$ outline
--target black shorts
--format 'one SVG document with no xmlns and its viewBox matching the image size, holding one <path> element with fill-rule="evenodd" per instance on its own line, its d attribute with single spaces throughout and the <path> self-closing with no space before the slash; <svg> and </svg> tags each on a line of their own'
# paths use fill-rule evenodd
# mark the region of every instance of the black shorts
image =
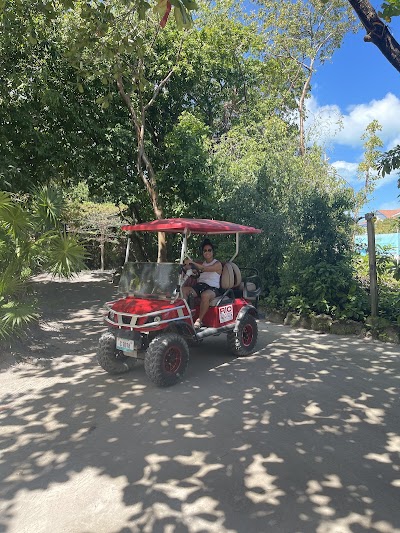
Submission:
<svg viewBox="0 0 400 533">
<path fill-rule="evenodd" d="M 221 289 L 216 287 L 212 287 L 205 283 L 202 282 L 198 283 L 192 287 L 196 292 L 199 297 L 204 291 L 209 290 L 214 291 L 215 295 L 215 296 L 219 296 L 222 294 Z"/>
</svg>

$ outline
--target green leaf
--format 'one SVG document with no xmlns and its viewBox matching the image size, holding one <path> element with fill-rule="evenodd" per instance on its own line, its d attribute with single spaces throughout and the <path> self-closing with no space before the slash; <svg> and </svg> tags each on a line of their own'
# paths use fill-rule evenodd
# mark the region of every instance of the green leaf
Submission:
<svg viewBox="0 0 400 533">
<path fill-rule="evenodd" d="M 190 29 L 192 25 L 192 21 L 191 18 L 186 11 L 186 10 L 182 5 L 174 8 L 174 14 L 177 26 L 180 30 L 184 28 L 186 29 Z"/>
<path fill-rule="evenodd" d="M 0 191 L 0 211 L 3 209 L 9 208 L 12 204 L 12 202 L 10 194 L 4 191 Z"/>
<path fill-rule="evenodd" d="M 52 274 L 65 277 L 71 277 L 78 271 L 86 269 L 85 263 L 86 253 L 84 248 L 75 237 L 64 234 L 51 237 L 49 244 L 49 269 Z"/>
<path fill-rule="evenodd" d="M 15 204 L 5 209 L 1 210 L 0 214 L 3 224 L 7 231 L 11 233 L 14 237 L 19 238 L 25 237 L 28 231 L 31 227 L 31 223 L 28 216 L 28 213 L 22 209 L 19 205 Z"/>
<path fill-rule="evenodd" d="M 12 301 L 0 306 L 0 338 L 7 338 L 14 334 L 19 332 L 27 325 L 31 322 L 38 319 L 39 315 L 34 304 L 25 302 Z"/>
<path fill-rule="evenodd" d="M 57 228 L 64 204 L 63 194 L 61 188 L 52 185 L 37 187 L 33 189 L 32 202 L 32 209 L 34 216 L 34 221 L 41 230 L 45 231 L 49 229 Z"/>
<path fill-rule="evenodd" d="M 149 3 L 144 1 L 141 1 L 139 4 L 138 8 L 139 20 L 144 20 L 147 12 L 151 7 Z"/>
<path fill-rule="evenodd" d="M 182 0 L 183 3 L 187 10 L 198 10 L 199 8 L 197 3 L 193 0 Z"/>
<path fill-rule="evenodd" d="M 164 15 L 167 9 L 167 0 L 159 0 L 159 2 L 153 7 L 153 11 L 157 14 L 162 18 Z"/>
<path fill-rule="evenodd" d="M 20 270 L 19 262 L 16 261 L 7 267 L 4 273 L 0 275 L 0 297 L 7 298 L 12 298 L 20 294 L 24 291 L 25 285 L 22 279 L 18 275 L 18 270 Z"/>
</svg>

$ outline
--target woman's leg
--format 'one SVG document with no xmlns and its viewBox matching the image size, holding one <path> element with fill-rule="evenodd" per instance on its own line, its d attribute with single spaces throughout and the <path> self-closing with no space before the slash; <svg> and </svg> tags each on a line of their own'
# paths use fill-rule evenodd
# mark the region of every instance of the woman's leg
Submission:
<svg viewBox="0 0 400 533">
<path fill-rule="evenodd" d="M 201 293 L 200 310 L 199 315 L 199 319 L 201 322 L 203 318 L 209 308 L 211 300 L 215 297 L 215 295 L 214 291 L 210 290 L 206 290 Z"/>
<path fill-rule="evenodd" d="M 182 292 L 185 299 L 187 300 L 190 295 L 197 296 L 197 294 L 193 287 L 188 286 L 184 286 L 183 288 L 182 286 Z"/>
</svg>

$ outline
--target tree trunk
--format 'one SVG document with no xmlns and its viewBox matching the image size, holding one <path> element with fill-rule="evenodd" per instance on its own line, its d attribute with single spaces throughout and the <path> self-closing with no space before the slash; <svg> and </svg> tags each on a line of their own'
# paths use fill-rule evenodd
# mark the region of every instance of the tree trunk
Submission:
<svg viewBox="0 0 400 533">
<path fill-rule="evenodd" d="M 301 156 L 304 156 L 306 152 L 305 137 L 305 131 L 304 126 L 305 118 L 304 103 L 310 84 L 313 72 L 313 66 L 314 60 L 313 60 L 310 67 L 308 76 L 303 86 L 302 92 L 300 97 L 298 106 L 299 110 L 299 151 Z"/>
<path fill-rule="evenodd" d="M 100 267 L 101 271 L 104 271 L 105 267 L 105 262 L 104 258 L 105 248 L 106 236 L 106 232 L 105 228 L 101 228 L 100 239 L 100 246 L 99 244 L 100 252 Z"/>
<path fill-rule="evenodd" d="M 131 121 L 136 133 L 137 143 L 137 161 L 136 163 L 138 175 L 142 181 L 149 195 L 153 210 L 156 219 L 163 219 L 163 213 L 159 200 L 155 172 L 145 150 L 144 142 L 145 124 L 145 115 L 147 106 L 142 106 L 140 120 L 136 113 L 129 96 L 125 91 L 122 77 L 119 77 L 117 81 L 118 90 L 130 113 Z M 157 262 L 166 262 L 166 240 L 165 233 L 158 233 L 158 255 Z M 146 168 L 146 175 L 143 168 Z"/>
<path fill-rule="evenodd" d="M 364 38 L 364 41 L 371 42 L 376 45 L 388 61 L 400 72 L 400 45 L 391 34 L 386 24 L 378 16 L 375 10 L 369 1 L 370 0 L 349 0 L 349 2 L 353 8 L 367 32 L 367 34 Z M 371 75 L 374 75 L 373 70 Z"/>
<path fill-rule="evenodd" d="M 100 245 L 100 253 L 101 267 L 101 271 L 104 271 L 105 267 L 104 254 L 104 243 L 103 243 L 101 244 Z"/>
</svg>

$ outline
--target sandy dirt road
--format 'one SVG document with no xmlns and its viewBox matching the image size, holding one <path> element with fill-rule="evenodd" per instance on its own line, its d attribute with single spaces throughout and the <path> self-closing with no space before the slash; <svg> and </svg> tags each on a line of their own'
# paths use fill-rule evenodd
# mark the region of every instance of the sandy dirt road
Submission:
<svg viewBox="0 0 400 533">
<path fill-rule="evenodd" d="M 206 532 L 275 533 L 400 532 L 400 347 L 389 344 L 291 329 L 259 320 L 259 351 L 252 357 L 235 359 L 229 354 L 224 337 L 209 339 L 192 351 L 190 365 L 184 381 L 175 387 L 160 390 L 148 381 L 142 366 L 121 377 L 108 376 L 95 362 L 96 343 L 103 327 L 100 311 L 104 302 L 112 298 L 115 288 L 100 274 L 92 274 L 70 283 L 40 280 L 37 286 L 43 312 L 41 326 L 28 339 L 14 347 L 15 354 L 28 360 L 12 366 L 6 349 L 1 356 L 0 397 L 0 533 L 53 533 Z"/>
</svg>

